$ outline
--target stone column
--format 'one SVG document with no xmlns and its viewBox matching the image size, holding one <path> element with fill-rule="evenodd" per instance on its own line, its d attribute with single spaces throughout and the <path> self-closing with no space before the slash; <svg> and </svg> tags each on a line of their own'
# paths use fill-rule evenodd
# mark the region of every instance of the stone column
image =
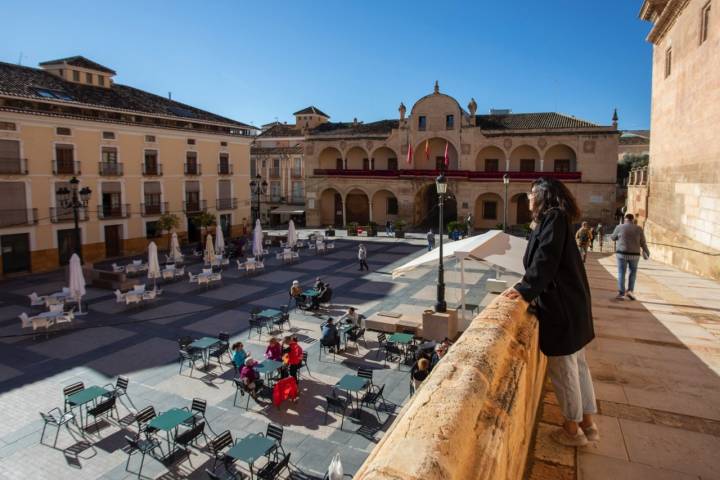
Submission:
<svg viewBox="0 0 720 480">
<path fill-rule="evenodd" d="M 373 204 L 371 199 L 369 198 L 368 197 L 369 211 L 369 222 L 372 222 L 373 220 Z"/>
</svg>

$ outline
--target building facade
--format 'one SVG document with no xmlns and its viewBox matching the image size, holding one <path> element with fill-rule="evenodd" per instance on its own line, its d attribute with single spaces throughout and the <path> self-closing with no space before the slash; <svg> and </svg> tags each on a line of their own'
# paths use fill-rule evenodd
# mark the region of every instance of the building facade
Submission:
<svg viewBox="0 0 720 480">
<path fill-rule="evenodd" d="M 72 57 L 43 63 L 40 69 L 0 63 L 0 191 L 4 200 L 0 208 L 0 246 L 2 250 L 1 274 L 50 270 L 66 263 L 75 248 L 74 213 L 62 205 L 58 193 L 73 178 L 92 191 L 87 207 L 79 210 L 82 250 L 85 262 L 145 251 L 149 241 L 161 235 L 156 223 L 161 214 L 174 212 L 180 219 L 179 235 L 186 240 L 198 241 L 201 231 L 192 218 L 197 212 L 212 212 L 227 234 L 233 234 L 250 215 L 249 194 L 249 156 L 253 127 L 199 109 L 113 82 L 114 71 L 82 57 Z"/>
<path fill-rule="evenodd" d="M 717 0 L 645 0 L 639 17 L 654 24 L 647 38 L 653 45 L 653 61 L 650 160 L 649 166 L 646 234 L 655 258 L 699 274 L 720 279 L 720 134 L 720 7 Z"/>
<path fill-rule="evenodd" d="M 304 146 L 307 224 L 311 226 L 344 225 L 353 222 L 364 224 L 402 221 L 417 228 L 436 228 L 438 217 L 434 180 L 443 164 L 446 153 L 449 159 L 446 174 L 452 196 L 445 204 L 444 220 L 465 219 L 470 213 L 475 229 L 494 228 L 504 222 L 506 197 L 503 176 L 507 173 L 508 225 L 522 225 L 530 222 L 527 193 L 533 180 L 541 176 L 551 176 L 564 180 L 578 200 L 585 219 L 610 222 L 615 208 L 615 191 L 618 144 L 617 124 L 602 126 L 557 113 L 514 114 L 507 111 L 493 111 L 488 115 L 478 115 L 476 102 L 471 99 L 467 111 L 453 98 L 440 92 L 437 82 L 434 91 L 413 104 L 408 117 L 405 105 L 400 105 L 398 119 L 371 122 L 332 123 L 325 121 L 307 130 Z"/>
</svg>

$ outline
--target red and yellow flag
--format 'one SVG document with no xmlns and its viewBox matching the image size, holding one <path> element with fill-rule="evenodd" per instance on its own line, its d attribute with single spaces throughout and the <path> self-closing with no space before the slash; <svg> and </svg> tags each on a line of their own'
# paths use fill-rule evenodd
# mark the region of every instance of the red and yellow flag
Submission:
<svg viewBox="0 0 720 480">
<path fill-rule="evenodd" d="M 425 150 L 426 160 L 429 161 L 430 149 L 429 143 L 429 139 L 427 139 L 426 142 L 425 146 Z"/>
<path fill-rule="evenodd" d="M 407 156 L 406 160 L 407 164 L 411 164 L 413 159 L 413 149 L 412 144 L 408 142 L 408 147 Z"/>
<path fill-rule="evenodd" d="M 444 164 L 446 168 L 449 166 L 449 142 L 446 142 L 446 145 L 444 153 Z"/>
</svg>

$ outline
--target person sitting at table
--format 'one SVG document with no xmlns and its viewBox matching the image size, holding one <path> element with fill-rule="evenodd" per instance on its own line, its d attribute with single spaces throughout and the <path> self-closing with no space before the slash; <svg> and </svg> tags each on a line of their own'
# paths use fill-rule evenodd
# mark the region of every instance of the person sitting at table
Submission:
<svg viewBox="0 0 720 480">
<path fill-rule="evenodd" d="M 296 302 L 296 307 L 301 308 L 306 304 L 306 297 L 302 294 L 303 292 L 302 288 L 298 280 L 294 280 L 290 289 L 289 293 L 291 297 Z"/>
<path fill-rule="evenodd" d="M 361 323 L 361 316 L 357 312 L 357 310 L 353 307 L 349 307 L 346 313 L 341 317 L 340 322 L 343 323 L 351 324 L 354 326 L 359 328 Z"/>
<path fill-rule="evenodd" d="M 269 341 L 268 345 L 265 352 L 265 358 L 272 360 L 279 361 L 282 359 L 282 346 L 274 336 Z"/>
<path fill-rule="evenodd" d="M 232 345 L 231 349 L 234 352 L 233 357 L 233 362 L 236 367 L 239 371 L 243 367 L 248 356 L 247 352 L 244 350 L 244 346 L 242 342 L 237 342 Z"/>
<path fill-rule="evenodd" d="M 422 382 L 426 379 L 430 372 L 430 363 L 427 358 L 421 357 L 413 366 L 411 370 L 411 381 L 413 382 L 413 386 L 416 390 Z"/>
<path fill-rule="evenodd" d="M 251 396 L 256 397 L 257 393 L 262 386 L 262 381 L 259 377 L 259 374 L 255 371 L 254 367 L 256 364 L 255 360 L 251 358 L 247 358 L 243 367 L 240 372 L 240 379 L 247 388 Z"/>
<path fill-rule="evenodd" d="M 320 291 L 324 285 L 324 283 L 321 279 L 321 277 L 316 277 L 316 280 L 314 285 L 314 289 L 318 291 Z"/>
<path fill-rule="evenodd" d="M 321 345 L 330 347 L 330 352 L 334 352 L 335 350 L 339 350 L 340 342 L 340 336 L 338 332 L 337 328 L 334 323 L 334 320 L 331 316 L 326 323 L 321 327 L 322 329 L 321 337 L 320 339 Z"/>
</svg>

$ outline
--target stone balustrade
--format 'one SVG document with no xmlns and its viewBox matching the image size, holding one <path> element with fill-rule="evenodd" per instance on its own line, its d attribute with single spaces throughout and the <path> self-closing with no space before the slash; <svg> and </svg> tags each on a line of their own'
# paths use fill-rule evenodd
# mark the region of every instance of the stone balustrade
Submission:
<svg viewBox="0 0 720 480">
<path fill-rule="evenodd" d="M 361 467 L 354 478 L 358 480 L 509 480 L 522 479 L 547 365 L 545 358 L 538 350 L 538 320 L 526 311 L 526 304 L 499 297 L 480 313 L 403 408 L 395 422 Z"/>
</svg>

